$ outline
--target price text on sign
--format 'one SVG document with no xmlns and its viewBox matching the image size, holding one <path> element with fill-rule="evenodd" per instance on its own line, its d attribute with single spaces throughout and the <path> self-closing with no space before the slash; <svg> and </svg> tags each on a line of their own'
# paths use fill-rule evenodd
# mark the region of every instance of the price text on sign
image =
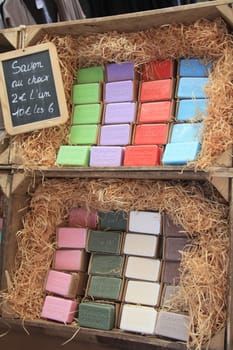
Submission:
<svg viewBox="0 0 233 350">
<path fill-rule="evenodd" d="M 50 43 L 27 48 L 23 50 L 18 50 L 0 55 L 0 77 L 2 86 L 1 101 L 3 111 L 3 115 L 6 129 L 9 134 L 16 134 L 57 125 L 65 122 L 68 118 L 68 114 L 62 80 L 55 46 Z"/>
</svg>

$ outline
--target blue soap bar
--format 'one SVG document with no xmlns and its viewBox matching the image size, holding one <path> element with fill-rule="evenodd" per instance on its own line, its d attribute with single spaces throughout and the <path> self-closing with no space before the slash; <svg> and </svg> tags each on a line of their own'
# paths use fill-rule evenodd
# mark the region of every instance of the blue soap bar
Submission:
<svg viewBox="0 0 233 350">
<path fill-rule="evenodd" d="M 185 121 L 193 119 L 202 120 L 206 117 L 207 111 L 206 113 L 206 108 L 209 101 L 208 99 L 189 99 L 185 100 L 179 100 L 178 105 L 176 119 L 179 120 Z"/>
<path fill-rule="evenodd" d="M 207 77 L 211 71 L 212 65 L 211 63 L 204 64 L 200 59 L 194 58 L 190 58 L 192 59 L 181 59 L 180 61 L 179 70 L 179 74 L 180 76 L 193 77 Z"/>
<path fill-rule="evenodd" d="M 197 141 L 195 142 L 175 143 L 171 143 L 167 144 L 163 155 L 162 162 L 165 165 L 184 165 L 188 163 L 186 162 L 194 161 L 197 157 L 199 150 L 200 152 L 201 145 Z"/>
<path fill-rule="evenodd" d="M 206 98 L 206 95 L 204 91 L 204 88 L 210 80 L 207 78 L 196 77 L 194 78 L 188 77 L 184 77 L 179 79 L 178 85 L 178 89 L 177 98 L 194 98 L 192 99 L 199 98 Z"/>
<path fill-rule="evenodd" d="M 189 142 L 197 141 L 201 142 L 202 137 L 203 125 L 202 123 L 183 123 L 181 124 L 174 124 L 171 131 L 170 143 L 174 143 Z"/>
</svg>

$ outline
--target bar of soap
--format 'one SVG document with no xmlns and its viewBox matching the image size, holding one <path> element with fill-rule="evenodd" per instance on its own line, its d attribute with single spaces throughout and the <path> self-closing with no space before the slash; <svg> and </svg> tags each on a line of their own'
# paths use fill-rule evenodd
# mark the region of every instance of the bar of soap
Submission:
<svg viewBox="0 0 233 350">
<path fill-rule="evenodd" d="M 157 311 L 153 308 L 151 307 L 134 305 L 124 304 L 122 308 L 122 310 L 120 322 L 120 326 L 119 328 L 126 331 L 135 332 L 154 335 L 155 333 L 155 328 L 157 317 Z"/>
<path fill-rule="evenodd" d="M 60 298 L 61 297 L 47 296 L 46 297 L 43 306 L 41 314 L 41 317 L 44 318 L 64 323 L 71 323 L 73 320 L 76 312 L 77 306 L 77 302 L 72 300 Z"/>
<path fill-rule="evenodd" d="M 179 283 L 180 275 L 179 271 L 180 263 L 181 262 L 171 261 L 164 261 L 163 266 L 162 278 L 162 282 L 166 284 L 171 284 L 176 285 Z"/>
<path fill-rule="evenodd" d="M 202 59 L 194 58 L 190 58 L 188 59 L 180 59 L 179 68 L 179 76 L 192 77 L 206 77 L 210 74 L 212 66 L 213 65 L 209 62 L 210 63 L 204 63 L 200 60 Z"/>
<path fill-rule="evenodd" d="M 161 215 L 159 212 L 141 211 L 130 211 L 129 216 L 129 231 L 134 232 L 145 233 L 159 235 L 161 231 Z"/>
<path fill-rule="evenodd" d="M 182 251 L 189 241 L 188 238 L 174 237 L 167 237 L 165 241 L 165 247 L 164 258 L 167 260 L 180 261 L 182 256 L 180 252 L 181 251 Z"/>
<path fill-rule="evenodd" d="M 89 83 L 87 84 L 77 84 L 73 86 L 73 103 L 76 104 L 82 104 L 97 103 L 101 101 L 102 99 L 102 87 L 101 83 Z"/>
<path fill-rule="evenodd" d="M 133 144 L 138 145 L 162 145 L 167 143 L 168 129 L 168 124 L 163 123 L 165 124 L 141 124 L 137 125 L 136 124 Z"/>
<path fill-rule="evenodd" d="M 79 316 L 78 318 L 79 326 L 82 327 L 92 328 L 104 330 L 110 330 L 115 327 L 115 322 L 116 314 L 115 305 L 109 303 L 91 302 L 82 302 L 79 306 Z"/>
<path fill-rule="evenodd" d="M 135 78 L 134 63 L 132 62 L 125 62 L 121 63 L 112 63 L 106 64 L 105 69 L 106 77 L 106 81 L 109 82 L 127 80 L 134 80 Z"/>
<path fill-rule="evenodd" d="M 92 104 L 75 105 L 74 108 L 73 115 L 73 119 L 72 121 L 73 125 L 78 124 L 96 124 L 100 123 L 101 120 L 102 104 L 98 103 L 94 103 Z"/>
<path fill-rule="evenodd" d="M 103 82 L 104 80 L 104 70 L 102 66 L 93 66 L 95 67 L 80 68 L 77 72 L 77 83 L 88 83 Z"/>
<path fill-rule="evenodd" d="M 158 80 L 141 82 L 139 97 L 139 100 L 142 102 L 156 101 L 169 100 L 172 98 L 173 88 L 173 80 L 171 79 L 166 79 L 162 80 Z"/>
<path fill-rule="evenodd" d="M 100 299 L 120 300 L 121 293 L 122 287 L 122 279 L 120 278 L 115 277 L 103 276 L 92 275 L 90 278 L 87 293 L 88 296 L 93 298 Z"/>
<path fill-rule="evenodd" d="M 89 165 L 90 151 L 90 146 L 77 146 L 71 145 L 73 146 L 65 145 L 61 145 L 59 149 L 56 161 L 56 164 L 60 165 L 71 166 L 87 166 Z"/>
<path fill-rule="evenodd" d="M 57 230 L 57 247 L 60 248 L 75 248 L 84 249 L 86 245 L 87 230 L 86 228 L 70 227 L 58 227 Z"/>
<path fill-rule="evenodd" d="M 160 101 L 158 102 L 153 102 L 141 103 L 139 111 L 139 117 L 138 122 L 141 123 L 156 123 L 167 122 L 171 119 L 172 113 L 173 105 L 172 101 Z"/>
<path fill-rule="evenodd" d="M 131 102 L 136 101 L 137 94 L 136 93 L 137 86 L 135 81 L 131 80 L 124 80 L 126 81 L 122 81 L 110 82 L 105 84 L 105 92 L 104 101 L 105 103 L 124 102 Z"/>
<path fill-rule="evenodd" d="M 202 140 L 203 128 L 204 125 L 201 123 L 183 123 L 181 124 L 174 124 L 171 130 L 170 144 L 171 143 L 172 143 L 193 142 L 198 141 L 200 144 Z"/>
<path fill-rule="evenodd" d="M 118 146 L 116 145 L 122 146 L 130 144 L 131 138 L 131 125 L 129 124 L 115 124 L 113 125 L 104 125 L 100 127 L 100 136 L 99 145 L 101 145 Z"/>
<path fill-rule="evenodd" d="M 126 287 L 125 298 L 124 296 L 124 301 L 128 303 L 132 303 L 151 306 L 156 306 L 159 304 L 160 288 L 160 284 L 155 282 L 138 281 L 134 280 L 128 280 Z"/>
<path fill-rule="evenodd" d="M 178 104 L 176 119 L 180 121 L 197 120 L 202 120 L 206 118 L 207 112 L 206 108 L 209 101 L 208 99 L 185 99 L 179 101 Z"/>
<path fill-rule="evenodd" d="M 120 211 L 113 211 L 103 212 L 99 212 L 99 225 L 100 229 L 109 230 L 114 230 L 125 231 L 127 230 L 127 226 L 128 218 L 127 213 L 124 211 L 118 210 Z"/>
<path fill-rule="evenodd" d="M 133 256 L 129 256 L 127 260 L 126 268 L 125 273 L 125 277 L 132 279 L 142 280 L 149 281 L 157 282 L 159 280 L 160 276 L 161 263 L 160 260 L 156 259 L 148 258 Z"/>
<path fill-rule="evenodd" d="M 115 231 L 106 231 L 90 230 L 89 232 L 87 244 L 87 251 L 92 252 L 110 253 L 115 254 L 120 254 L 121 246 L 122 236 L 121 232 Z"/>
<path fill-rule="evenodd" d="M 170 143 L 165 146 L 165 149 L 163 153 L 162 162 L 165 165 L 184 165 L 188 163 L 188 162 L 195 161 L 201 148 L 200 142 L 196 141 L 194 142 Z"/>
<path fill-rule="evenodd" d="M 166 337 L 182 341 L 187 341 L 189 337 L 189 331 L 188 331 L 190 319 L 187 315 L 179 314 L 171 312 L 161 311 L 159 311 L 157 319 L 157 321 L 155 329 L 155 334 L 157 335 Z"/>
<path fill-rule="evenodd" d="M 86 271 L 87 263 L 87 258 L 86 254 L 84 250 L 64 249 L 60 249 L 55 251 L 54 258 L 54 269 L 58 270 L 73 271 L 81 271 L 85 272 Z"/>
<path fill-rule="evenodd" d="M 127 146 L 125 149 L 124 160 L 123 164 L 125 165 L 123 166 L 155 166 L 160 165 L 161 155 L 162 151 L 160 147 L 156 145 L 138 145 L 136 146 Z"/>
<path fill-rule="evenodd" d="M 83 295 L 84 293 L 85 288 L 86 276 L 85 274 L 81 272 L 77 273 L 67 273 L 59 271 L 51 270 L 49 270 L 46 280 L 45 289 L 48 292 L 63 296 L 72 299 L 72 298 L 76 298 L 77 295 Z"/>
<path fill-rule="evenodd" d="M 69 222 L 69 226 L 79 226 L 84 227 L 93 228 L 93 229 L 97 227 L 98 215 L 97 211 L 93 209 L 82 208 L 74 207 L 75 208 L 71 208 L 69 212 L 69 216 L 68 220 Z"/>
<path fill-rule="evenodd" d="M 116 124 L 121 123 L 119 124 L 127 123 L 131 123 L 135 121 L 136 111 L 136 106 L 137 108 L 136 102 L 123 102 L 121 103 L 111 103 L 107 104 L 105 108 L 104 119 L 104 123 L 107 124 Z"/>
<path fill-rule="evenodd" d="M 88 124 L 84 125 L 75 125 L 71 126 L 70 132 L 69 143 L 71 144 L 88 145 L 92 145 L 97 143 L 97 141 L 99 126 L 95 124 Z"/>
<path fill-rule="evenodd" d="M 179 286 L 169 285 L 164 285 L 164 287 L 162 295 L 161 305 L 163 308 L 167 306 L 169 307 L 169 305 L 173 297 L 175 297 L 175 296 L 179 289 Z"/>
<path fill-rule="evenodd" d="M 106 275 L 118 277 L 121 277 L 123 272 L 124 258 L 124 256 L 120 255 L 97 254 L 96 254 L 93 254 L 89 265 L 89 274 Z"/>
<path fill-rule="evenodd" d="M 165 79 L 173 77 L 174 73 L 174 61 L 172 60 L 165 60 L 161 61 L 156 61 L 150 62 L 143 64 L 142 71 L 142 80 L 146 81 L 151 80 L 158 80 Z"/>
<path fill-rule="evenodd" d="M 157 254 L 159 242 L 159 238 L 158 236 L 143 234 L 135 233 L 137 234 L 131 233 L 127 233 L 125 237 L 123 250 L 124 254 L 131 255 L 150 257 L 155 257 Z"/>
<path fill-rule="evenodd" d="M 90 166 L 113 167 L 121 166 L 122 164 L 124 153 L 124 148 L 120 146 L 94 146 L 91 148 L 90 161 Z"/>
<path fill-rule="evenodd" d="M 179 79 L 178 83 L 177 98 L 183 99 L 188 98 L 188 99 L 193 98 L 191 99 L 205 98 L 207 97 L 204 90 L 205 86 L 209 83 L 209 78 L 194 77 L 183 77 Z"/>
<path fill-rule="evenodd" d="M 168 214 L 164 214 L 163 225 L 163 233 L 165 236 L 172 237 L 184 237 L 184 236 L 186 232 L 182 226 L 180 225 L 176 225 Z"/>
</svg>

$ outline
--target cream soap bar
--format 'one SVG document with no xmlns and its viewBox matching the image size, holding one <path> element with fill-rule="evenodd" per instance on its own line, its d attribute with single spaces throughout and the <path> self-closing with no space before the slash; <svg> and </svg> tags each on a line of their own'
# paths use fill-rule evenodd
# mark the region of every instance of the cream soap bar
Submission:
<svg viewBox="0 0 233 350">
<path fill-rule="evenodd" d="M 159 212 L 139 211 L 131 211 L 129 214 L 129 231 L 132 232 L 138 232 L 152 234 L 158 235 L 160 234 L 161 226 L 161 216 Z"/>
<path fill-rule="evenodd" d="M 87 296 L 98 299 L 102 299 L 119 300 L 121 295 L 121 293 L 122 279 L 113 277 L 103 276 L 91 275 L 93 276 L 90 276 L 89 284 L 87 292 Z"/>
<path fill-rule="evenodd" d="M 133 256 L 129 256 L 127 262 L 125 274 L 125 277 L 132 279 L 151 281 L 157 282 L 159 280 L 160 274 L 160 260 L 156 259 L 149 258 L 145 258 Z"/>
<path fill-rule="evenodd" d="M 57 230 L 57 247 L 60 248 L 75 248 L 84 249 L 86 245 L 87 230 L 86 228 L 70 227 L 58 227 Z"/>
<path fill-rule="evenodd" d="M 120 329 L 127 331 L 143 333 L 144 334 L 151 334 L 151 335 L 155 334 L 155 328 L 157 316 L 157 312 L 154 308 L 150 307 L 125 304 L 124 304 L 122 308 L 121 318 L 120 323 Z"/>
<path fill-rule="evenodd" d="M 156 335 L 162 336 L 174 339 L 183 341 L 187 341 L 188 339 L 189 334 L 188 330 L 189 322 L 189 317 L 185 315 L 170 312 L 160 311 L 158 314 L 157 322 L 155 330 Z"/>
<path fill-rule="evenodd" d="M 120 254 L 122 236 L 121 232 L 115 231 L 106 231 L 90 230 L 89 232 L 87 244 L 87 251 L 92 252 L 110 253 L 113 254 Z"/>
<path fill-rule="evenodd" d="M 76 313 L 77 306 L 77 302 L 72 300 L 60 298 L 61 297 L 47 296 L 46 297 L 43 306 L 42 310 L 41 317 L 44 318 L 64 323 L 70 323 L 73 321 L 75 313 Z"/>
<path fill-rule="evenodd" d="M 155 306 L 159 304 L 160 288 L 160 284 L 155 282 L 138 281 L 134 280 L 128 280 L 124 299 L 126 301 L 124 302 L 139 304 L 151 306 Z"/>
<path fill-rule="evenodd" d="M 107 330 L 111 330 L 115 325 L 115 320 L 116 314 L 115 305 L 109 303 L 91 302 L 82 302 L 79 306 L 79 316 L 78 320 L 80 327 L 94 328 L 98 329 Z"/>
<path fill-rule="evenodd" d="M 150 257 L 155 257 L 157 253 L 159 241 L 159 237 L 154 235 L 127 233 L 125 237 L 124 246 L 123 250 L 124 254 L 141 256 Z"/>
</svg>

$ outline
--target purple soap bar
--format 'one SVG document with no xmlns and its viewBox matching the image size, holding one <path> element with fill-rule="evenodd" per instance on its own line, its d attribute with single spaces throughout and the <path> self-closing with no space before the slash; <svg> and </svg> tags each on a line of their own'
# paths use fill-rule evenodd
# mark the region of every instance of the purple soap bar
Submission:
<svg viewBox="0 0 233 350">
<path fill-rule="evenodd" d="M 117 64 L 119 63 L 113 63 L 107 64 L 105 68 L 106 74 L 106 81 L 108 82 L 126 80 L 134 80 L 135 75 L 134 70 L 134 63 L 130 62 L 124 62 L 124 63 Z"/>
<path fill-rule="evenodd" d="M 110 82 L 105 84 L 105 92 L 104 101 L 105 103 L 124 102 L 131 102 L 136 100 L 136 96 L 135 92 L 136 90 L 135 86 L 135 82 L 131 80 L 126 80 L 128 81 L 124 81 Z"/>
<path fill-rule="evenodd" d="M 100 133 L 100 139 L 99 143 L 100 145 L 117 146 L 117 145 L 122 146 L 130 144 L 131 136 L 131 126 L 128 124 L 119 124 L 115 125 L 105 125 L 101 126 Z"/>
<path fill-rule="evenodd" d="M 122 164 L 124 151 L 123 147 L 115 146 L 117 147 L 111 146 L 106 146 L 108 147 L 102 146 L 95 146 L 91 148 L 90 165 L 91 166 L 121 166 Z"/>
<path fill-rule="evenodd" d="M 129 123 L 134 122 L 136 113 L 136 103 L 134 102 L 125 102 L 121 103 L 111 103 L 106 105 L 105 114 L 104 120 L 105 124 L 124 123 Z"/>
</svg>

